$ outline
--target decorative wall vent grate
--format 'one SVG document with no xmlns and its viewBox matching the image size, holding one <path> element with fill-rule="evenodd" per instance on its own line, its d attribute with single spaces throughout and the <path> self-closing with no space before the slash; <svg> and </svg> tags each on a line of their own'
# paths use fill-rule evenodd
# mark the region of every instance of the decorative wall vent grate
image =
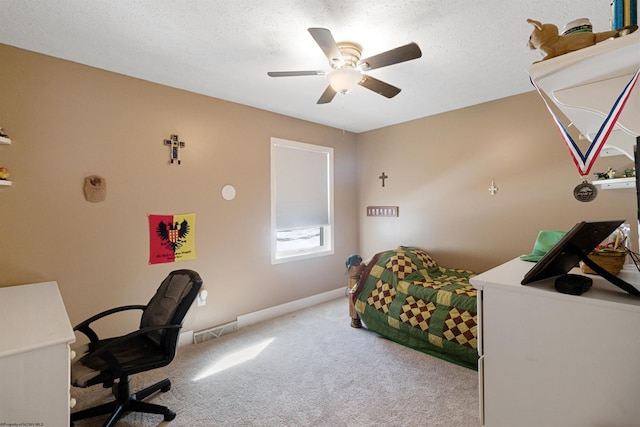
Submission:
<svg viewBox="0 0 640 427">
<path fill-rule="evenodd" d="M 369 206 L 366 208 L 367 216 L 384 217 L 399 217 L 399 210 L 398 206 Z"/>
<path fill-rule="evenodd" d="M 235 321 L 222 325 L 217 326 L 194 333 L 193 338 L 194 345 L 214 338 L 218 338 L 221 336 L 234 332 L 238 331 L 237 322 Z"/>
</svg>

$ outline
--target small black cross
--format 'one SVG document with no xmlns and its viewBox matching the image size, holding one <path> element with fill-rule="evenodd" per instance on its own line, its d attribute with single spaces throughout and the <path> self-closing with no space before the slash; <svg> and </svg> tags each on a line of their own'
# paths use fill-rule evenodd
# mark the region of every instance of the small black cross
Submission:
<svg viewBox="0 0 640 427">
<path fill-rule="evenodd" d="M 382 175 L 378 177 L 378 178 L 382 180 L 382 187 L 385 187 L 385 180 L 389 177 L 383 172 L 382 171 Z"/>
</svg>

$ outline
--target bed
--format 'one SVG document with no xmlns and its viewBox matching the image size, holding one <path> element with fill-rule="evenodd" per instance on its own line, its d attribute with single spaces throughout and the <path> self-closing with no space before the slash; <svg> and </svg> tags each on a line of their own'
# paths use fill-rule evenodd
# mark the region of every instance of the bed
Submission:
<svg viewBox="0 0 640 427">
<path fill-rule="evenodd" d="M 469 279 L 475 275 L 472 271 L 441 267 L 422 249 L 414 247 L 401 247 L 378 253 L 366 262 L 360 262 L 360 256 L 351 257 L 347 262 L 349 273 L 349 297 L 351 326 L 360 328 L 363 322 L 367 329 L 395 342 L 471 369 L 477 369 L 478 354 L 477 291 L 469 283 Z"/>
</svg>

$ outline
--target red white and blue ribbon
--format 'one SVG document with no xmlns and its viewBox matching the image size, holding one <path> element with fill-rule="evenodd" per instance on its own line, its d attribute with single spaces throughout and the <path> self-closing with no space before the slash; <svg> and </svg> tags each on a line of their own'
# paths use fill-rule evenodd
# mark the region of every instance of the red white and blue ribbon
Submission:
<svg viewBox="0 0 640 427">
<path fill-rule="evenodd" d="M 640 70 L 638 70 L 627 84 L 622 92 L 618 97 L 610 111 L 585 153 L 583 153 L 568 132 L 564 125 L 560 122 L 535 82 L 530 78 L 531 82 L 538 92 L 543 100 L 563 138 L 581 175 L 584 176 L 588 175 L 601 150 L 606 142 L 618 119 L 640 75 Z"/>
</svg>

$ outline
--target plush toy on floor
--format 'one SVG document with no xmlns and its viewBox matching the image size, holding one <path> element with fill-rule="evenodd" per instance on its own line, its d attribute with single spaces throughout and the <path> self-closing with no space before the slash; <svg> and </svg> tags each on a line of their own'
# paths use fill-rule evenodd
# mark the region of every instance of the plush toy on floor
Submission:
<svg viewBox="0 0 640 427">
<path fill-rule="evenodd" d="M 553 24 L 543 24 L 538 21 L 527 19 L 527 22 L 532 24 L 534 28 L 529 38 L 528 45 L 531 50 L 539 49 L 545 55 L 541 61 L 585 48 L 605 40 L 622 36 L 630 33 L 636 30 L 637 26 L 626 27 L 619 30 L 596 33 L 588 32 L 578 32 L 565 35 L 560 35 L 557 26 Z"/>
</svg>

